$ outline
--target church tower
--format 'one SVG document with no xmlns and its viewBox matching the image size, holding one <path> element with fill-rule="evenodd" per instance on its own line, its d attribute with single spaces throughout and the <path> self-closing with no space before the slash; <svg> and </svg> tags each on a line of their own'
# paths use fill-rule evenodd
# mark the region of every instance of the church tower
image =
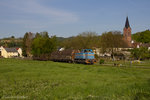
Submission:
<svg viewBox="0 0 150 100">
<path fill-rule="evenodd" d="M 128 16 L 126 18 L 125 26 L 123 30 L 123 34 L 124 38 L 130 48 L 131 46 L 131 28 L 129 23 Z"/>
</svg>

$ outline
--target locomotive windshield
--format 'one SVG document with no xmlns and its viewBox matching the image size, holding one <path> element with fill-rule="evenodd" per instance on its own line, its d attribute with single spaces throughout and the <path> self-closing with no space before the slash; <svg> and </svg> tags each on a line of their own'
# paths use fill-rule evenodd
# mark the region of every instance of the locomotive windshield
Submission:
<svg viewBox="0 0 150 100">
<path fill-rule="evenodd" d="M 93 53 L 92 49 L 85 49 L 81 51 L 85 53 L 87 52 L 89 52 Z"/>
</svg>

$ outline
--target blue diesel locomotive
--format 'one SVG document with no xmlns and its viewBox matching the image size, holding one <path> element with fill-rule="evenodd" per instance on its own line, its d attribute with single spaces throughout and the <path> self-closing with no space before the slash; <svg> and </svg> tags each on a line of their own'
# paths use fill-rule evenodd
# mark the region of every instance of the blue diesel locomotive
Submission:
<svg viewBox="0 0 150 100">
<path fill-rule="evenodd" d="M 81 63 L 89 64 L 93 64 L 97 61 L 96 60 L 94 56 L 93 50 L 91 49 L 84 49 L 79 53 L 75 53 L 75 57 L 74 62 Z"/>
</svg>

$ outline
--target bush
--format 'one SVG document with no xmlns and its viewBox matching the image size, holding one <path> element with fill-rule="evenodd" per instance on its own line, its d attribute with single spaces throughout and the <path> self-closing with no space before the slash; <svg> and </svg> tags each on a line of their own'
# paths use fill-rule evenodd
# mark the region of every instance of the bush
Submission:
<svg viewBox="0 0 150 100">
<path fill-rule="evenodd" d="M 99 58 L 97 54 L 94 54 L 95 59 L 98 60 L 98 58 Z"/>
<path fill-rule="evenodd" d="M 99 64 L 104 64 L 104 59 L 100 59 Z"/>
</svg>

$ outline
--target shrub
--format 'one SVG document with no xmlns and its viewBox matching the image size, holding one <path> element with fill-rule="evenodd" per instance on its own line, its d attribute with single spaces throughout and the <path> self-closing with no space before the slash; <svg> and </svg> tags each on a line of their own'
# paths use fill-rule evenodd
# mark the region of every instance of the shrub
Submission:
<svg viewBox="0 0 150 100">
<path fill-rule="evenodd" d="M 99 58 L 97 54 L 94 54 L 95 59 L 98 60 L 98 58 Z"/>
<path fill-rule="evenodd" d="M 100 59 L 99 64 L 104 64 L 104 59 Z"/>
</svg>

